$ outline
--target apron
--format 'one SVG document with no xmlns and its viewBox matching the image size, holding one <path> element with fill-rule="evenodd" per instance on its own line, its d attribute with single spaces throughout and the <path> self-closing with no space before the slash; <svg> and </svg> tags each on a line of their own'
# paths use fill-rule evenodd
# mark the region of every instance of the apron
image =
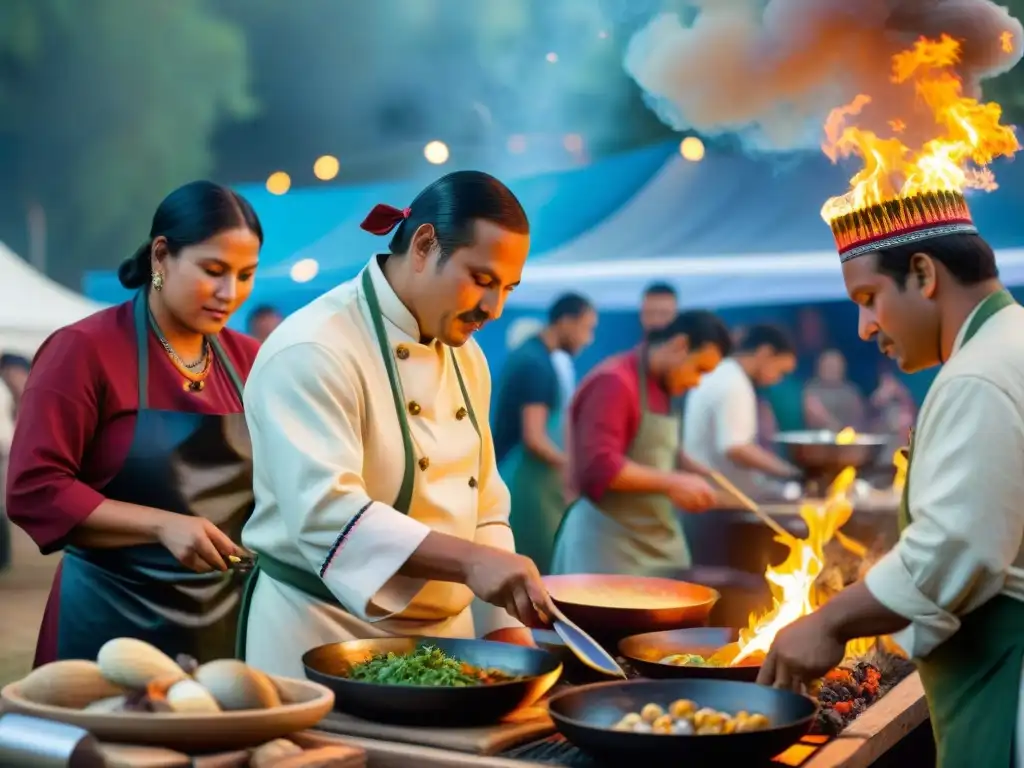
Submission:
<svg viewBox="0 0 1024 768">
<path fill-rule="evenodd" d="M 404 459 L 403 479 L 396 499 L 391 506 L 401 514 L 409 514 L 412 502 L 417 462 L 402 392 L 402 388 L 383 320 L 383 316 L 369 269 L 363 271 L 361 282 L 371 317 L 374 330 L 387 372 L 402 436 Z M 245 661 L 249 614 L 256 585 L 261 571 L 271 578 L 322 602 L 339 607 L 343 607 L 317 573 L 300 568 L 279 560 L 265 553 L 255 552 L 255 562 L 242 595 L 235 649 L 235 658 Z M 467 413 L 474 428 L 480 434 L 478 422 L 453 348 L 449 349 Z"/>
<path fill-rule="evenodd" d="M 233 571 L 198 574 L 184 567 L 160 544 L 149 544 L 107 549 L 67 546 L 64 552 L 59 590 L 57 659 L 95 659 L 101 646 L 110 639 L 128 636 L 148 642 L 172 657 L 183 652 L 202 662 L 232 655 L 238 605 L 243 576 Z M 236 542 L 253 508 L 251 445 L 243 413 L 214 415 L 148 409 L 148 341 L 150 317 L 145 292 L 138 293 L 133 304 L 138 360 L 138 410 L 133 439 L 124 463 L 115 477 L 100 491 L 107 499 L 209 519 Z M 210 349 L 228 373 L 241 403 L 243 383 L 216 338 L 209 338 Z"/>
<path fill-rule="evenodd" d="M 542 575 L 550 571 L 555 538 L 566 508 L 566 503 L 562 473 L 536 456 L 520 442 L 508 453 L 499 466 L 499 472 L 509 488 L 511 496 L 510 523 L 515 539 L 517 552 L 533 560 Z M 549 416 L 546 428 L 548 436 L 560 449 L 564 446 L 563 397 L 559 394 Z"/>
<path fill-rule="evenodd" d="M 677 569 L 689 567 L 690 556 L 679 516 L 668 496 L 651 493 L 620 493 L 609 490 L 598 505 L 583 496 L 574 502 L 566 512 L 556 536 L 552 573 L 560 574 L 589 573 L 645 576 L 662 572 L 667 568 Z M 677 466 L 681 432 L 679 416 L 652 413 L 647 407 L 646 354 L 639 362 L 640 420 L 639 427 L 626 455 L 633 462 L 665 472 L 673 472 Z"/>
<path fill-rule="evenodd" d="M 1024 603 L 999 594 L 977 609 L 962 617 L 960 629 L 925 658 L 915 660 L 927 698 L 936 745 L 939 768 L 1009 768 L 1013 766 L 1022 669 L 1024 662 Z M 1015 303 L 1010 294 L 1004 290 L 989 297 L 977 311 L 965 333 L 963 345 L 967 344 L 988 319 L 1002 309 Z M 909 470 L 899 510 L 900 532 L 912 521 L 909 514 Z M 907 457 L 912 458 L 912 444 Z"/>
</svg>

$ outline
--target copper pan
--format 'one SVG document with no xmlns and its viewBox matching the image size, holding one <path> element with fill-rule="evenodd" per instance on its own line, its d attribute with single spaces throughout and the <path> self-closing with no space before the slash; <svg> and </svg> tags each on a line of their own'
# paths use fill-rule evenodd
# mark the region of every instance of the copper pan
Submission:
<svg viewBox="0 0 1024 768">
<path fill-rule="evenodd" d="M 712 609 L 720 596 L 716 590 L 697 584 L 663 578 L 590 574 L 546 576 L 543 580 L 554 602 L 567 617 L 587 632 L 603 642 L 613 642 L 630 635 L 681 628 L 706 626 Z"/>
</svg>

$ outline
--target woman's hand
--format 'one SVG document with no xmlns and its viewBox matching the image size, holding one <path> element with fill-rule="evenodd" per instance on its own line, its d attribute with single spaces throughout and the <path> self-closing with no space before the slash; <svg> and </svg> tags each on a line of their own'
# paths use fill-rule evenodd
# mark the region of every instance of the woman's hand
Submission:
<svg viewBox="0 0 1024 768">
<path fill-rule="evenodd" d="M 229 556 L 241 557 L 244 551 L 210 521 L 204 518 L 180 514 L 168 513 L 161 520 L 157 529 L 159 543 L 166 547 L 181 564 L 196 572 L 202 573 L 214 570 L 224 571 L 228 569 L 227 560 Z"/>
</svg>

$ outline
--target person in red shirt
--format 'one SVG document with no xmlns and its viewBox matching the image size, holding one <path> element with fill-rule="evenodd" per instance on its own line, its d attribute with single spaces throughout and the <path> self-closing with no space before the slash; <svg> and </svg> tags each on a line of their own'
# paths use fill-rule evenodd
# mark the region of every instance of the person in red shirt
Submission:
<svg viewBox="0 0 1024 768">
<path fill-rule="evenodd" d="M 253 507 L 251 449 L 242 412 L 242 387 L 259 347 L 255 340 L 223 327 L 250 293 L 262 242 L 261 225 L 250 204 L 232 190 L 200 180 L 176 189 L 158 206 L 147 241 L 118 270 L 122 285 L 138 291 L 132 300 L 94 314 L 51 335 L 36 355 L 22 400 L 10 457 L 7 496 L 8 517 L 31 536 L 42 553 L 64 552 L 46 608 L 36 654 L 36 666 L 57 659 L 94 659 L 105 641 L 127 635 L 146 641 L 171 655 L 185 653 L 202 660 L 232 655 L 242 574 L 229 568 L 228 557 L 243 555 L 234 543 Z"/>
<path fill-rule="evenodd" d="M 679 417 L 672 412 L 671 401 L 698 384 L 702 375 L 713 370 L 731 350 L 731 338 L 723 321 L 708 311 L 688 311 L 677 316 L 668 326 L 651 332 L 642 347 L 608 359 L 585 378 L 572 402 L 568 434 L 570 479 L 579 497 L 566 513 L 556 539 L 552 570 L 553 574 L 590 573 L 642 575 L 689 565 L 689 555 L 676 507 L 701 512 L 715 503 L 715 492 L 701 476 L 678 471 L 681 433 Z"/>
</svg>

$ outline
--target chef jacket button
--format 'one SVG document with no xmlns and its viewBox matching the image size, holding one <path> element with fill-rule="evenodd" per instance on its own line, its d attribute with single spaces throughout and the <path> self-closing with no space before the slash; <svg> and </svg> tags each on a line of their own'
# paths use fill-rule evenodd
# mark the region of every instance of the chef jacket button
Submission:
<svg viewBox="0 0 1024 768">
<path fill-rule="evenodd" d="M 408 410 L 411 415 L 416 416 L 420 414 L 422 409 L 418 403 L 414 401 L 410 401 L 408 404 Z"/>
<path fill-rule="evenodd" d="M 396 349 L 396 354 L 397 358 L 401 360 L 405 360 L 409 358 L 410 353 L 408 348 L 403 345 L 399 345 Z"/>
<path fill-rule="evenodd" d="M 468 482 L 469 487 L 471 488 L 475 488 L 478 486 L 478 482 L 476 478 L 475 477 L 471 477 Z"/>
<path fill-rule="evenodd" d="M 460 421 L 466 418 L 468 412 L 465 407 L 460 407 L 455 414 L 455 418 Z"/>
<path fill-rule="evenodd" d="M 423 457 L 418 460 L 418 465 L 421 471 L 425 471 L 429 468 L 430 462 L 428 457 Z"/>
</svg>

